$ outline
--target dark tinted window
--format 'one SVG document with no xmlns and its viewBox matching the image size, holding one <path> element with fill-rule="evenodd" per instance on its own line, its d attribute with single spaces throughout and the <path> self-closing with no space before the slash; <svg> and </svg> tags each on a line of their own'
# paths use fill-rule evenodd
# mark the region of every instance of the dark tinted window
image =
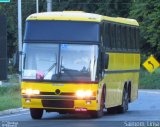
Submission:
<svg viewBox="0 0 160 127">
<path fill-rule="evenodd" d="M 140 29 L 136 28 L 136 49 L 139 49 L 140 48 L 139 41 L 139 30 Z"/>
<path fill-rule="evenodd" d="M 124 51 L 125 47 L 125 26 L 121 26 L 121 42 L 122 48 Z"/>
<path fill-rule="evenodd" d="M 124 29 L 124 41 L 125 39 L 124 44 L 125 42 L 124 47 L 126 49 L 128 49 L 127 44 L 128 40 L 128 36 L 127 31 L 128 33 L 127 28 L 127 26 L 125 26 Z"/>
<path fill-rule="evenodd" d="M 130 27 L 130 49 L 134 49 L 135 45 L 134 47 L 134 34 L 133 29 L 134 28 Z"/>
<path fill-rule="evenodd" d="M 27 21 L 26 24 L 26 26 L 24 40 L 32 40 L 41 41 L 45 40 L 50 41 L 54 40 L 57 41 L 85 41 L 96 42 L 100 40 L 99 37 L 99 23 L 89 22 L 63 21 Z"/>
<path fill-rule="evenodd" d="M 126 35 L 127 41 L 127 49 L 131 49 L 131 44 L 130 46 L 131 41 L 130 36 L 130 27 L 127 27 L 127 37 Z"/>
<path fill-rule="evenodd" d="M 138 40 L 139 36 L 139 31 L 137 27 L 136 29 L 136 27 L 123 24 L 119 24 L 113 23 L 104 22 L 105 26 L 104 24 L 104 32 L 103 30 L 104 34 L 103 35 L 104 41 L 105 45 L 104 43 L 105 48 L 109 49 L 120 50 L 137 50 L 139 48 L 139 44 Z"/>
<path fill-rule="evenodd" d="M 132 33 L 133 45 L 134 49 L 136 49 L 136 28 L 134 28 L 132 29 Z"/>
<path fill-rule="evenodd" d="M 110 48 L 111 47 L 110 38 L 110 30 L 109 32 L 110 28 L 110 24 L 108 23 L 104 23 L 104 45 L 106 48 Z"/>
<path fill-rule="evenodd" d="M 111 46 L 114 50 L 116 47 L 116 24 L 111 24 L 111 32 L 110 30 L 111 34 Z"/>
<path fill-rule="evenodd" d="M 122 26 L 118 25 L 117 25 L 116 29 L 117 27 L 116 32 L 116 44 L 118 49 L 121 49 L 121 27 Z"/>
</svg>

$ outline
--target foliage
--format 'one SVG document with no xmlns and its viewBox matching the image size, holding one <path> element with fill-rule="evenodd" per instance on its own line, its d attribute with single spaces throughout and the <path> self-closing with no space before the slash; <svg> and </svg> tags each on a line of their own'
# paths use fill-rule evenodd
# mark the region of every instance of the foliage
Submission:
<svg viewBox="0 0 160 127">
<path fill-rule="evenodd" d="M 18 30 L 18 14 L 17 7 L 18 5 L 17 0 L 11 0 L 11 2 L 9 3 L 1 3 L 0 6 L 0 15 L 5 15 L 7 19 L 7 34 L 8 56 L 10 58 L 12 58 L 14 53 L 17 51 L 18 47 L 18 32 L 17 34 Z M 23 32 L 24 34 L 25 19 L 31 14 L 36 12 L 36 5 L 35 1 L 30 1 L 22 0 L 22 13 L 23 21 L 22 19 L 23 23 Z M 40 6 L 39 7 L 40 11 L 44 11 L 45 0 L 41 0 L 40 2 Z"/>
<path fill-rule="evenodd" d="M 142 52 L 148 55 L 153 54 L 160 60 L 160 35 L 160 4 L 159 0 L 136 0 L 133 4 L 131 9 L 130 16 L 130 17 L 134 18 L 138 20 L 140 24 L 141 38 L 141 44 L 142 42 L 141 48 Z"/>
<path fill-rule="evenodd" d="M 142 69 L 141 70 L 140 75 L 139 88 L 142 89 L 160 89 L 160 85 L 159 84 L 160 80 L 159 75 L 160 77 L 160 69 L 158 69 L 154 72 L 152 74 L 147 71 L 148 70 Z"/>
<path fill-rule="evenodd" d="M 4 86 L 0 87 L 0 105 L 1 103 L 0 107 L 0 111 L 3 110 L 8 109 L 21 107 L 21 99 L 20 90 L 20 86 L 18 85 L 12 86 L 14 85 L 9 85 L 11 86 Z"/>
<path fill-rule="evenodd" d="M 131 4 L 131 0 L 100 0 L 102 1 L 98 0 L 76 0 L 76 3 L 75 0 L 62 0 L 59 2 L 55 2 L 54 5 L 54 10 L 62 11 L 65 10 L 79 10 L 91 13 L 95 13 L 111 16 L 119 16 L 126 17 L 128 16 Z"/>
<path fill-rule="evenodd" d="M 17 17 L 16 6 L 13 4 L 11 7 L 10 4 L 0 4 L 0 15 L 5 15 L 7 18 L 7 35 L 8 43 L 7 41 L 8 47 L 8 54 L 9 52 L 8 56 L 11 57 L 12 57 L 12 55 L 14 52 L 17 45 L 17 19 L 14 17 Z M 14 3 L 13 1 L 12 3 Z"/>
</svg>

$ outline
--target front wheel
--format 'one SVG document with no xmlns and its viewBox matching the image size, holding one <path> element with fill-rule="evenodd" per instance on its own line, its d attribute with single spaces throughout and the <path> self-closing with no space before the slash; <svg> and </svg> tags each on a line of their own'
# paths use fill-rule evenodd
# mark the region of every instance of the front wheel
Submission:
<svg viewBox="0 0 160 127">
<path fill-rule="evenodd" d="M 100 110 L 96 111 L 92 111 L 91 113 L 91 117 L 94 118 L 99 118 L 103 116 L 104 115 L 103 108 L 104 110 L 105 97 L 106 96 L 102 95 L 100 105 Z"/>
<path fill-rule="evenodd" d="M 31 108 L 30 110 L 30 114 L 33 120 L 34 119 L 41 119 L 43 114 L 43 109 L 41 109 Z"/>
</svg>

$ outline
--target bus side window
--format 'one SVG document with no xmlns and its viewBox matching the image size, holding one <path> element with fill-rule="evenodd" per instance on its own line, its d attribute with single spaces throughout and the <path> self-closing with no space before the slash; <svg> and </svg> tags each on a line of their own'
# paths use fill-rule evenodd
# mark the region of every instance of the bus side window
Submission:
<svg viewBox="0 0 160 127">
<path fill-rule="evenodd" d="M 116 30 L 116 43 L 117 47 L 116 45 L 117 49 L 121 49 L 121 30 L 120 32 L 121 26 L 119 25 L 117 25 Z"/>
<path fill-rule="evenodd" d="M 104 54 L 104 69 L 108 69 L 109 59 L 109 55 L 108 54 Z"/>
<path fill-rule="evenodd" d="M 109 48 L 112 49 L 112 43 L 111 36 L 112 34 L 110 30 L 111 30 L 111 25 L 112 24 L 108 23 L 108 32 L 107 36 L 108 34 L 107 38 L 108 36 Z"/>
<path fill-rule="evenodd" d="M 136 47 L 139 51 L 140 46 L 139 43 L 139 30 L 140 29 L 136 28 Z"/>
<path fill-rule="evenodd" d="M 124 34 L 124 49 L 127 50 L 128 49 L 127 44 L 128 39 L 126 38 L 128 38 L 127 35 L 127 28 L 128 27 L 124 26 L 124 32 L 123 30 Z"/>
<path fill-rule="evenodd" d="M 110 24 L 109 23 L 105 23 L 104 27 L 105 31 L 104 36 L 105 43 L 105 47 L 108 49 L 112 48 L 111 47 L 110 34 L 109 29 L 110 31 Z"/>
<path fill-rule="evenodd" d="M 105 33 L 105 24 L 104 21 L 101 25 L 100 34 L 101 40 L 100 40 L 102 44 L 102 46 L 104 46 L 106 48 Z"/>
<path fill-rule="evenodd" d="M 125 50 L 125 27 L 123 26 L 121 26 L 121 46 L 122 50 Z"/>
<path fill-rule="evenodd" d="M 131 44 L 130 42 L 131 46 L 131 49 L 134 50 L 135 48 L 134 33 L 134 27 L 130 27 L 130 38 Z"/>
<path fill-rule="evenodd" d="M 110 29 L 110 36 L 111 46 L 113 49 L 114 44 L 113 46 L 113 28 L 114 28 L 113 24 L 111 24 Z"/>
<path fill-rule="evenodd" d="M 131 45 L 129 44 L 131 43 L 130 39 L 131 41 L 130 36 L 130 27 L 127 27 L 127 49 L 130 50 L 131 49 Z"/>
<path fill-rule="evenodd" d="M 134 50 L 138 49 L 137 48 L 136 39 L 136 28 L 134 26 L 133 31 L 133 33 L 132 33 L 134 45 Z"/>
<path fill-rule="evenodd" d="M 116 47 L 116 24 L 111 24 L 111 45 L 112 49 L 114 49 L 115 51 Z"/>
</svg>

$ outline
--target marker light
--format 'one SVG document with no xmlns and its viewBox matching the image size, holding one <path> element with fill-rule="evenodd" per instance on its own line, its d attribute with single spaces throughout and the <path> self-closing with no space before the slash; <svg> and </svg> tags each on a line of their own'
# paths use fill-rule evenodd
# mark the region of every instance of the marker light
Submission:
<svg viewBox="0 0 160 127">
<path fill-rule="evenodd" d="M 32 95 L 35 94 L 35 95 L 40 94 L 40 91 L 38 90 L 26 89 L 27 90 L 22 90 L 22 94 Z"/>
<path fill-rule="evenodd" d="M 76 96 L 80 98 L 89 97 L 91 97 L 93 94 L 94 93 L 90 90 L 85 91 L 83 90 L 79 90 L 76 92 Z"/>
</svg>

